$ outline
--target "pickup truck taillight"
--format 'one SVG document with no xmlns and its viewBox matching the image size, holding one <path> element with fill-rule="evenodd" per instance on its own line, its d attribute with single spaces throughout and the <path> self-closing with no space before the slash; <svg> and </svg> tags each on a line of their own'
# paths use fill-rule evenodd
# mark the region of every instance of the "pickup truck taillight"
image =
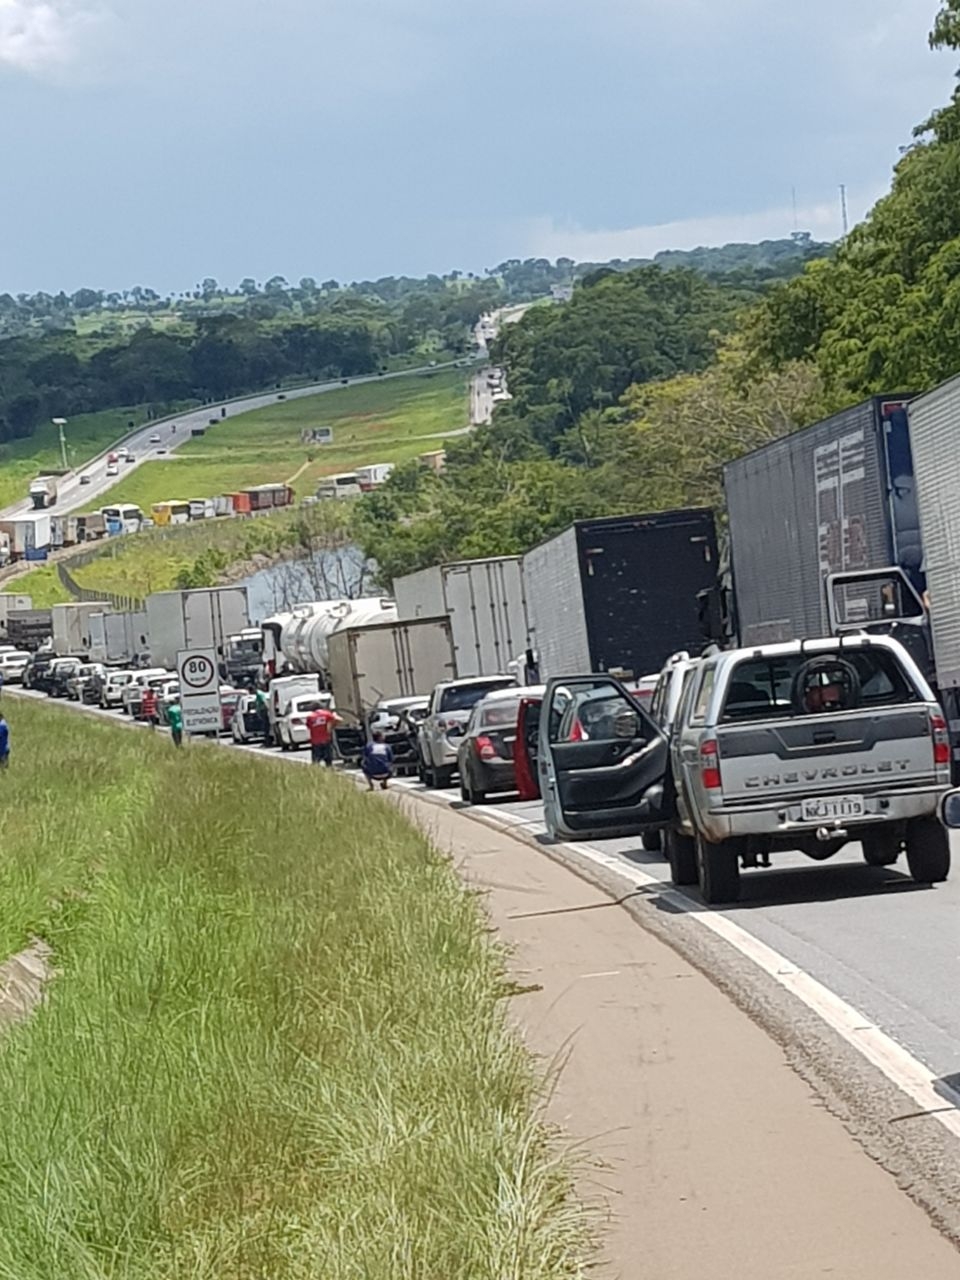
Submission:
<svg viewBox="0 0 960 1280">
<path fill-rule="evenodd" d="M 496 758 L 497 754 L 495 747 L 490 738 L 484 735 L 479 735 L 475 740 L 475 747 L 479 757 L 483 760 L 490 760 Z"/>
<path fill-rule="evenodd" d="M 930 713 L 930 724 L 934 753 L 934 762 L 938 765 L 948 765 L 951 761 L 951 750 L 947 723 L 943 716 L 937 713 Z"/>
<path fill-rule="evenodd" d="M 719 762 L 718 745 L 715 740 L 709 740 L 700 745 L 700 756 L 701 780 L 705 789 L 710 790 L 721 789 L 721 780 Z"/>
</svg>

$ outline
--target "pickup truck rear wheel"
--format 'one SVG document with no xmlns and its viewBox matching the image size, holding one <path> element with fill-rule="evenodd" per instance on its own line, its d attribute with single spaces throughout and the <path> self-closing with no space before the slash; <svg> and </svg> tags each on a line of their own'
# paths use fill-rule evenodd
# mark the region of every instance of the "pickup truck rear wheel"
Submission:
<svg viewBox="0 0 960 1280">
<path fill-rule="evenodd" d="M 948 832 L 935 817 L 913 819 L 907 826 L 906 853 L 908 866 L 913 879 L 920 883 L 931 884 L 945 881 L 949 874 L 951 861 Z"/>
<path fill-rule="evenodd" d="M 868 865 L 874 867 L 886 867 L 894 865 L 897 861 L 900 855 L 903 838 L 886 832 L 875 835 L 865 835 L 862 841 L 863 858 Z"/>
<path fill-rule="evenodd" d="M 678 886 L 689 886 L 697 884 L 699 879 L 696 843 L 694 839 L 680 832 L 668 830 L 664 832 L 663 842 L 670 868 L 672 883 Z"/>
<path fill-rule="evenodd" d="M 738 854 L 728 843 L 712 843 L 698 835 L 696 842 L 696 850 L 699 884 L 702 897 L 708 905 L 737 902 L 740 895 L 740 871 Z"/>
</svg>

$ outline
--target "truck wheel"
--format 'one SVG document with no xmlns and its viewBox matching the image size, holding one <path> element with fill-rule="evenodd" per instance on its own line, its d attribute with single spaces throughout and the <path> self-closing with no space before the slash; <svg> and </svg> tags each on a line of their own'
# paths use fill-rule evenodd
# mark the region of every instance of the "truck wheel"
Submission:
<svg viewBox="0 0 960 1280">
<path fill-rule="evenodd" d="M 864 860 L 867 865 L 874 867 L 889 867 L 896 863 L 900 855 L 902 843 L 902 838 L 888 832 L 882 832 L 877 834 L 865 835 L 862 841 L 862 849 Z"/>
<path fill-rule="evenodd" d="M 648 852 L 657 852 L 661 850 L 662 846 L 661 832 L 656 830 L 642 832 L 641 841 L 643 849 Z"/>
<path fill-rule="evenodd" d="M 688 886 L 697 884 L 699 879 L 696 846 L 695 839 L 673 830 L 666 830 L 663 835 L 663 844 L 669 862 L 672 883 L 677 886 Z"/>
<path fill-rule="evenodd" d="M 705 903 L 711 905 L 736 902 L 740 895 L 740 867 L 737 853 L 726 843 L 712 843 L 698 835 L 696 842 L 696 853 L 700 891 Z"/>
<path fill-rule="evenodd" d="M 906 843 L 907 862 L 912 877 L 916 882 L 931 884 L 942 882 L 948 878 L 951 862 L 948 832 L 934 816 L 912 820 L 908 825 Z"/>
</svg>

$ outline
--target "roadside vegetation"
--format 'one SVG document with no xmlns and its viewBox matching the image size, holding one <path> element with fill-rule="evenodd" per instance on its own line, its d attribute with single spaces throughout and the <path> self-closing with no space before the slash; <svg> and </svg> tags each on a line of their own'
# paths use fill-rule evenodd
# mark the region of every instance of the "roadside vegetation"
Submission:
<svg viewBox="0 0 960 1280">
<path fill-rule="evenodd" d="M 349 386 L 304 399 L 284 401 L 264 409 L 226 419 L 208 428 L 205 437 L 185 443 L 169 461 L 145 463 L 92 503 L 91 508 L 119 501 L 138 503 L 147 513 L 154 502 L 208 497 L 261 483 L 290 482 L 300 497 L 313 494 L 322 475 L 349 470 L 364 463 L 409 461 L 427 450 L 445 447 L 442 435 L 464 429 L 469 424 L 468 369 L 456 369 L 407 378 Z M 333 427 L 333 443 L 329 446 L 303 442 L 302 431 L 321 427 Z"/>
<path fill-rule="evenodd" d="M 181 1280 L 185 1277 L 359 1280 L 556 1280 L 583 1275 L 584 1217 L 570 1198 L 570 1176 L 537 1118 L 541 1090 L 530 1059 L 506 1024 L 511 988 L 477 902 L 460 887 L 448 863 L 390 805 L 371 800 L 343 779 L 194 746 L 178 753 L 167 740 L 18 701 L 7 709 L 15 749 L 0 813 L 0 949 L 14 954 L 38 936 L 52 947 L 54 975 L 42 1007 L 0 1040 L 0 1087 L 13 1104 L 0 1114 L 0 1275 L 25 1280 L 111 1276 L 115 1280 Z"/>
</svg>

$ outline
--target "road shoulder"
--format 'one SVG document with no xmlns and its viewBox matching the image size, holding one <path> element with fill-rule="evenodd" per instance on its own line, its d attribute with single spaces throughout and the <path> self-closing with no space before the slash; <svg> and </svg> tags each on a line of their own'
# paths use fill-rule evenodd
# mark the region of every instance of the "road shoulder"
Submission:
<svg viewBox="0 0 960 1280">
<path fill-rule="evenodd" d="M 770 1016 L 754 980 L 749 985 L 756 1008 L 741 1009 L 694 965 L 630 916 L 643 902 L 617 903 L 604 888 L 519 839 L 451 810 L 407 795 L 400 803 L 451 857 L 466 882 L 483 893 L 493 923 L 514 952 L 513 974 L 524 993 L 514 1001 L 514 1013 L 530 1046 L 557 1071 L 549 1116 L 585 1150 L 589 1166 L 580 1191 L 603 1207 L 604 1276 L 747 1280 L 837 1274 L 848 1280 L 898 1280 L 916 1270 L 933 1280 L 958 1275 L 957 1250 L 851 1135 L 851 1100 L 797 1074 L 798 1056 L 768 1036 Z M 879 1097 L 876 1081 L 861 1104 L 879 1130 L 904 1100 Z M 888 1168 L 903 1174 L 894 1149 L 872 1150 Z M 827 1035 L 814 1046 L 818 1054 L 834 1051 Z M 807 1042 L 818 1029 L 796 1026 L 796 1034 Z M 950 1213 L 940 1213 L 940 1226 L 952 1229 Z M 924 1205 L 936 1214 L 933 1193 Z"/>
</svg>

